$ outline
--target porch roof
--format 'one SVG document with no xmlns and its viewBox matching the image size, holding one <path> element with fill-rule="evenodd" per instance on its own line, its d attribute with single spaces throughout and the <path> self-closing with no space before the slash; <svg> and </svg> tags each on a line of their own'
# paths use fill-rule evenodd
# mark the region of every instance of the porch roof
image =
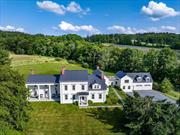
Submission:
<svg viewBox="0 0 180 135">
<path fill-rule="evenodd" d="M 81 95 L 89 95 L 89 92 L 79 92 L 76 94 Z"/>
<path fill-rule="evenodd" d="M 29 75 L 26 83 L 28 84 L 39 83 L 59 83 L 59 81 L 60 75 L 58 74 L 54 74 L 56 75 Z"/>
</svg>

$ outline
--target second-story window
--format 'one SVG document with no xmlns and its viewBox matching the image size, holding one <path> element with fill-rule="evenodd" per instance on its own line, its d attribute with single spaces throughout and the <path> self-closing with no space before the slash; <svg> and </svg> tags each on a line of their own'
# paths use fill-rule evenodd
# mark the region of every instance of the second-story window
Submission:
<svg viewBox="0 0 180 135">
<path fill-rule="evenodd" d="M 85 90 L 85 86 L 83 84 L 82 86 L 82 90 Z"/>
<path fill-rule="evenodd" d="M 66 84 L 64 87 L 65 90 L 68 90 L 68 88 Z"/>
<path fill-rule="evenodd" d="M 123 82 L 128 83 L 129 83 L 129 80 L 126 80 Z"/>
<path fill-rule="evenodd" d="M 75 85 L 72 85 L 72 90 L 75 90 Z"/>
</svg>

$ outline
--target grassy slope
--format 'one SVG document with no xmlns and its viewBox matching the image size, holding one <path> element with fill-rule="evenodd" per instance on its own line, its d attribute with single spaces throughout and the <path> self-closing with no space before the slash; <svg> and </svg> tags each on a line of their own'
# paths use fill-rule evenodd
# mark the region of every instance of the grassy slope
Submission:
<svg viewBox="0 0 180 135">
<path fill-rule="evenodd" d="M 56 61 L 55 58 L 49 57 L 39 56 L 23 55 L 19 55 L 11 54 L 12 64 L 13 65 L 11 65 L 13 69 L 17 70 L 22 74 L 23 74 L 27 77 L 28 75 L 31 71 L 32 69 L 34 72 L 34 74 L 59 74 L 63 66 L 64 68 L 64 65 L 66 69 L 77 70 L 81 70 L 85 69 L 88 70 L 89 73 L 92 73 L 93 70 L 92 69 L 88 69 L 84 68 L 79 64 L 70 64 L 67 60 L 63 59 L 59 60 L 61 61 Z M 106 75 L 113 75 L 113 73 L 105 72 Z"/>
<path fill-rule="evenodd" d="M 98 110 L 90 109 L 80 109 L 76 106 L 72 105 L 63 105 L 56 102 L 38 102 L 36 103 L 32 103 L 33 110 L 31 114 L 31 118 L 25 131 L 25 134 L 30 135 L 113 135 L 117 134 L 120 135 L 123 133 L 115 133 L 111 130 L 113 126 L 109 124 L 99 120 L 93 115 L 93 111 L 97 111 Z"/>
</svg>

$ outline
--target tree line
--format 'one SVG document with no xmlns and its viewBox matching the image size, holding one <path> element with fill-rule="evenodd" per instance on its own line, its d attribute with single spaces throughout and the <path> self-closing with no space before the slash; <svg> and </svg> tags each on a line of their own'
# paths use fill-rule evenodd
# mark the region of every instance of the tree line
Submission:
<svg viewBox="0 0 180 135">
<path fill-rule="evenodd" d="M 155 82 L 161 82 L 166 78 L 170 80 L 175 86 L 180 85 L 180 65 L 177 60 L 177 57 L 174 51 L 168 48 L 166 48 L 159 50 L 155 50 L 153 49 L 147 52 L 143 52 L 142 50 L 134 49 L 122 49 L 118 47 L 110 46 L 111 47 L 104 46 L 99 43 L 94 43 L 85 41 L 82 37 L 74 34 L 59 36 L 46 36 L 41 34 L 33 35 L 15 32 L 0 32 L 0 47 L 7 50 L 11 51 L 17 54 L 21 54 L 49 56 L 64 58 L 69 60 L 73 60 L 81 64 L 85 67 L 95 68 L 98 64 L 101 69 L 107 71 L 116 72 L 120 70 L 127 72 L 135 72 L 141 71 L 150 72 Z"/>
<path fill-rule="evenodd" d="M 5 135 L 16 135 L 20 134 L 20 132 L 24 130 L 27 120 L 28 122 L 29 116 L 29 112 L 30 108 L 29 103 L 27 100 L 29 93 L 28 89 L 25 88 L 25 82 L 24 77 L 17 72 L 13 71 L 10 67 L 10 64 L 9 53 L 3 50 L 0 50 L 0 134 Z"/>
<path fill-rule="evenodd" d="M 168 33 L 145 33 L 141 34 L 103 34 L 88 36 L 85 39 L 90 42 L 107 43 L 111 43 L 125 45 L 145 46 L 152 47 L 167 47 L 167 46 L 173 49 L 180 49 L 180 34 Z"/>
</svg>

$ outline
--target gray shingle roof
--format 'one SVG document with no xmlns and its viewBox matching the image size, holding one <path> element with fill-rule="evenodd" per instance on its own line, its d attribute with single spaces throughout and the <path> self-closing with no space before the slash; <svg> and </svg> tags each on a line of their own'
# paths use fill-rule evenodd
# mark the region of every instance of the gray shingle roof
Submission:
<svg viewBox="0 0 180 135">
<path fill-rule="evenodd" d="M 60 75 L 58 74 L 54 74 L 56 75 L 29 75 L 27 81 L 28 84 L 39 83 L 59 83 L 59 81 Z"/>
<path fill-rule="evenodd" d="M 118 71 L 116 74 L 117 77 L 121 78 L 125 76 L 126 75 L 133 79 L 133 82 L 136 83 L 148 82 L 152 82 L 153 80 L 150 73 L 146 72 L 142 72 L 130 73 L 126 73 L 122 71 Z M 141 81 L 137 81 L 139 80 L 136 78 L 141 77 L 142 80 Z M 146 81 L 146 77 L 149 77 L 150 80 L 148 81 Z"/>
<path fill-rule="evenodd" d="M 101 85 L 101 89 L 99 90 L 106 90 L 107 89 L 107 85 L 105 84 L 105 80 L 100 79 L 100 77 L 99 77 L 94 74 L 90 75 L 87 77 L 89 78 L 88 82 L 89 90 L 92 90 L 92 85 L 96 83 Z"/>
<path fill-rule="evenodd" d="M 86 70 L 65 70 L 63 75 L 61 75 L 60 80 L 60 82 L 70 82 L 81 81 L 79 82 L 83 81 L 81 82 L 88 81 L 88 71 Z"/>
<path fill-rule="evenodd" d="M 132 78 L 134 83 L 138 83 L 147 82 L 152 82 L 153 81 L 150 73 L 144 72 L 139 72 L 137 73 L 126 73 L 128 76 Z M 141 77 L 142 79 L 140 82 L 139 80 L 138 82 L 137 77 Z M 147 78 L 145 77 L 149 77 L 150 80 L 148 81 L 144 80 Z"/>
</svg>

